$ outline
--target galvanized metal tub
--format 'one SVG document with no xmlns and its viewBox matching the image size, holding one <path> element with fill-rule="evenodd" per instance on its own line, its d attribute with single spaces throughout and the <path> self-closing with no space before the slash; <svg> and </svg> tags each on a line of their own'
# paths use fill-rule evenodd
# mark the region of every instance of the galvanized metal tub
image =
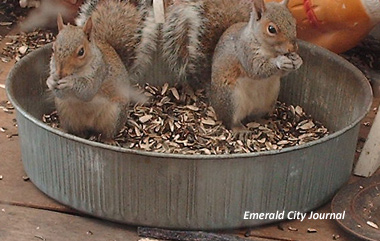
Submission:
<svg viewBox="0 0 380 241">
<path fill-rule="evenodd" d="M 120 148 L 93 142 L 70 135 L 46 125 L 41 121 L 41 115 L 53 110 L 46 100 L 46 88 L 45 81 L 48 75 L 48 64 L 51 51 L 50 45 L 35 51 L 17 63 L 7 79 L 7 90 L 10 99 L 18 111 L 18 122 L 24 168 L 33 183 L 46 194 L 56 200 L 75 209 L 98 217 L 123 223 L 179 229 L 218 229 L 247 227 L 276 221 L 272 219 L 244 219 L 245 212 L 256 213 L 284 213 L 284 219 L 288 212 L 295 211 L 305 212 L 316 208 L 327 202 L 349 178 L 352 168 L 360 121 L 370 108 L 372 97 L 370 86 L 362 73 L 349 63 L 338 56 L 323 49 L 301 41 L 300 53 L 304 60 L 304 64 L 300 70 L 284 78 L 280 97 L 282 101 L 302 106 L 305 110 L 327 126 L 334 133 L 322 139 L 301 146 L 260 153 L 210 156 L 196 155 L 161 154 Z"/>
</svg>

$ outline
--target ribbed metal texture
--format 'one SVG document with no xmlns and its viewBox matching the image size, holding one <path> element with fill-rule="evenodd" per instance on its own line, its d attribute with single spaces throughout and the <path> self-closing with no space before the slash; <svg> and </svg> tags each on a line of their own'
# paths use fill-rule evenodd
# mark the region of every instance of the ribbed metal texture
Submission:
<svg viewBox="0 0 380 241">
<path fill-rule="evenodd" d="M 179 229 L 216 229 L 248 227 L 275 221 L 273 220 L 243 220 L 244 211 L 263 213 L 289 211 L 309 211 L 327 202 L 348 179 L 351 173 L 360 121 L 369 109 L 372 98 L 368 82 L 359 70 L 341 58 L 323 49 L 301 42 L 300 46 L 304 64 L 300 70 L 286 77 L 282 84 L 281 99 L 289 103 L 301 105 L 318 120 L 327 125 L 335 133 L 317 141 L 297 147 L 274 151 L 250 154 L 215 156 L 197 156 L 158 154 L 124 149 L 87 141 L 51 128 L 40 122 L 41 115 L 50 111 L 52 107 L 47 101 L 45 81 L 48 74 L 48 64 L 51 46 L 47 46 L 31 54 L 20 61 L 11 72 L 7 81 L 8 95 L 18 111 L 18 121 L 24 167 L 28 175 L 36 186 L 49 196 L 69 206 L 95 216 L 124 223 Z"/>
</svg>

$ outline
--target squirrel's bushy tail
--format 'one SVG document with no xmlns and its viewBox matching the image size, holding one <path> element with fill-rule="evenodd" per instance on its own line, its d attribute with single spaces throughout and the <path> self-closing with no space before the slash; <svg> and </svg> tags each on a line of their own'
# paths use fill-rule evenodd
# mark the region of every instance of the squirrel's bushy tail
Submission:
<svg viewBox="0 0 380 241">
<path fill-rule="evenodd" d="M 235 23 L 248 21 L 252 7 L 253 0 L 239 0 L 235 1 L 227 0 L 204 0 L 200 1 L 194 0 L 179 0 L 178 3 L 171 6 L 167 9 L 166 21 L 163 25 L 162 31 L 163 47 L 163 56 L 171 70 L 181 79 L 185 78 L 191 81 L 195 79 L 196 82 L 209 80 L 211 73 L 211 66 L 212 56 L 216 45 L 223 32 L 229 27 Z"/>
<path fill-rule="evenodd" d="M 75 20 L 76 25 L 79 26 L 83 26 L 86 21 L 91 15 L 94 10 L 95 10 L 96 6 L 100 0 L 86 0 L 81 6 L 79 10 L 79 14 L 77 18 Z"/>
<path fill-rule="evenodd" d="M 118 53 L 126 67 L 138 76 L 144 74 L 152 65 L 154 55 L 159 55 L 175 77 L 181 81 L 185 79 L 198 81 L 202 78 L 206 81 L 210 80 L 212 55 L 217 42 L 224 31 L 234 23 L 248 21 L 254 0 L 165 0 L 166 9 L 165 20 L 163 24 L 156 23 L 150 0 L 128 0 L 124 1 L 114 0 L 88 0 L 82 5 L 80 15 L 76 21 L 77 25 L 82 26 L 90 15 L 92 15 L 94 34 L 97 39 L 108 42 Z"/>
<path fill-rule="evenodd" d="M 163 56 L 172 72 L 176 74 L 180 79 L 186 78 L 190 74 L 196 72 L 196 65 L 203 58 L 203 54 L 201 46 L 200 37 L 203 33 L 204 20 L 204 16 L 202 16 L 202 1 L 189 1 L 183 4 L 172 5 L 168 8 L 166 21 L 163 25 L 162 32 L 162 42 Z"/>
<path fill-rule="evenodd" d="M 87 19 L 91 16 L 93 24 L 93 37 L 98 41 L 106 42 L 112 46 L 121 58 L 126 67 L 131 67 L 135 57 L 134 48 L 138 41 L 136 34 L 140 27 L 143 16 L 142 17 L 143 12 L 138 10 L 135 4 L 129 1 L 120 2 L 120 1 L 89 0 L 81 6 L 79 18 L 75 19 L 78 26 L 83 26 Z"/>
<path fill-rule="evenodd" d="M 236 23 L 243 22 L 248 22 L 252 11 L 253 3 L 254 0 L 233 0 L 235 1 L 227 0 L 203 0 L 203 14 L 206 19 L 204 26 L 205 30 L 200 40 L 207 56 L 213 53 L 217 43 L 220 38 L 225 31 L 231 26 Z"/>
</svg>

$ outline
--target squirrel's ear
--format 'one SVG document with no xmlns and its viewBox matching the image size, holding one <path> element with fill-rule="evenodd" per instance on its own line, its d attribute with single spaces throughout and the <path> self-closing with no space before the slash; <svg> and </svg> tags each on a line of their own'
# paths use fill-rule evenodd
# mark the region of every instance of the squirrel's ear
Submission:
<svg viewBox="0 0 380 241">
<path fill-rule="evenodd" d="M 266 9 L 265 5 L 264 0 L 253 0 L 253 11 L 256 15 L 256 19 L 257 21 L 261 19 L 263 14 L 266 10 Z"/>
<path fill-rule="evenodd" d="M 289 2 L 289 0 L 284 0 L 280 3 L 283 4 L 286 8 Z"/>
<path fill-rule="evenodd" d="M 83 30 L 88 37 L 88 39 L 89 39 L 92 28 L 92 19 L 93 18 L 89 17 L 86 22 L 83 28 Z"/>
<path fill-rule="evenodd" d="M 65 26 L 63 22 L 62 15 L 59 13 L 57 18 L 57 22 L 58 30 L 61 31 L 64 27 Z"/>
</svg>

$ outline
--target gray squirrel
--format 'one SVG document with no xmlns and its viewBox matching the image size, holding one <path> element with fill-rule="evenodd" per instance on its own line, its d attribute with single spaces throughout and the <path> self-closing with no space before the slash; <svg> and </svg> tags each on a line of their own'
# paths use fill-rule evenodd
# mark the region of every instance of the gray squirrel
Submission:
<svg viewBox="0 0 380 241">
<path fill-rule="evenodd" d="M 273 110 L 280 90 L 280 78 L 290 72 L 298 69 L 303 61 L 296 52 L 298 48 L 296 36 L 296 21 L 287 8 L 288 0 L 284 0 L 280 3 L 274 2 L 264 3 L 264 0 L 255 0 L 252 13 L 248 22 L 233 24 L 221 37 L 215 49 L 212 66 L 212 76 L 210 96 L 210 101 L 218 117 L 228 128 L 239 131 L 246 131 L 241 122 L 245 120 L 256 120 L 269 113 Z"/>
<path fill-rule="evenodd" d="M 145 98 L 132 87 L 129 82 L 129 74 L 120 58 L 112 46 L 105 40 L 103 35 L 98 33 L 93 24 L 101 14 L 107 12 L 106 6 L 119 7 L 119 17 L 128 18 L 133 12 L 128 4 L 109 2 L 94 12 L 93 16 L 87 19 L 83 27 L 64 25 L 61 15 L 57 18 L 59 33 L 53 45 L 53 52 L 50 64 L 50 75 L 47 80 L 47 86 L 52 92 L 62 128 L 69 133 L 82 137 L 88 137 L 92 134 L 101 134 L 101 141 L 110 144 L 115 144 L 113 138 L 125 124 L 126 118 L 126 111 L 130 102 L 144 102 Z"/>
</svg>

